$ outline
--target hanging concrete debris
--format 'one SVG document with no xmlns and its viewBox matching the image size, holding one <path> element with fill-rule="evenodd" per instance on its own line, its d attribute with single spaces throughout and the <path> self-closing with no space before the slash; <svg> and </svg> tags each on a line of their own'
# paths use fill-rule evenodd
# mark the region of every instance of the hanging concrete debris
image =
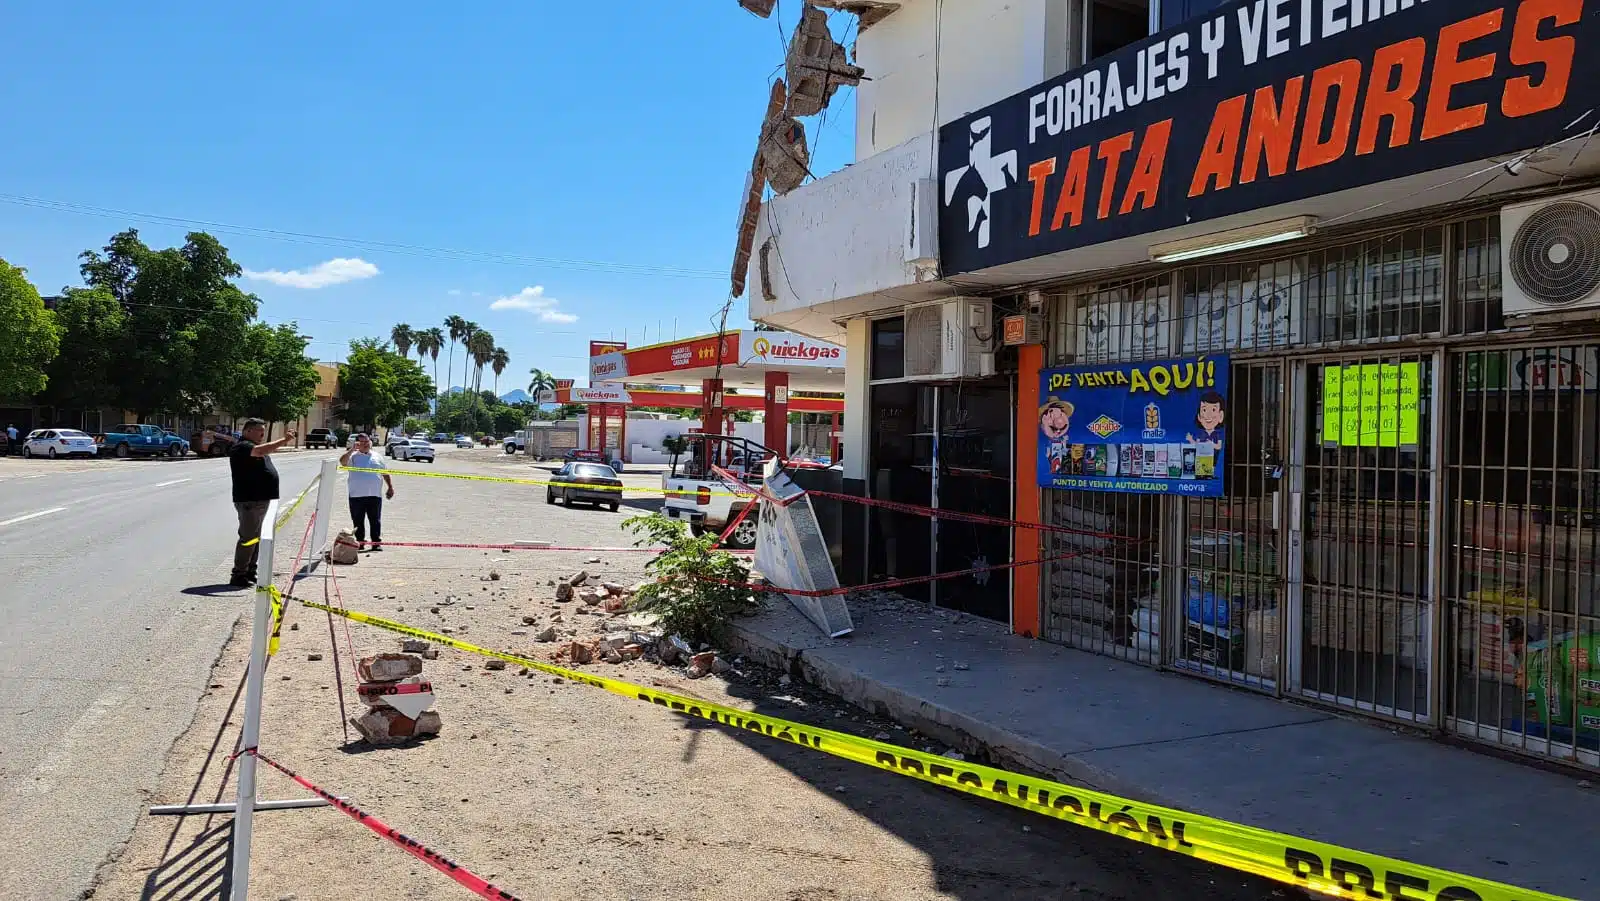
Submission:
<svg viewBox="0 0 1600 901">
<path fill-rule="evenodd" d="M 746 10 L 754 14 L 763 18 L 769 17 L 775 6 L 776 0 L 739 0 L 739 5 Z"/>
<path fill-rule="evenodd" d="M 786 110 L 768 120 L 762 131 L 760 159 L 767 180 L 776 194 L 785 194 L 800 186 L 809 172 L 809 157 L 804 126 Z"/>
<path fill-rule="evenodd" d="M 809 116 L 821 113 L 841 85 L 858 85 L 864 72 L 862 68 L 849 63 L 846 49 L 833 39 L 829 27 L 827 14 L 814 6 L 806 5 L 788 50 L 785 73 L 790 87 L 786 112 L 791 116 Z"/>
<path fill-rule="evenodd" d="M 900 8 L 900 3 L 883 0 L 811 0 L 813 5 L 855 14 L 859 20 L 858 31 L 864 31 Z"/>
<path fill-rule="evenodd" d="M 761 199 L 766 180 L 763 170 L 763 150 L 765 146 L 766 130 L 763 126 L 747 180 L 744 200 L 739 218 L 735 253 L 731 274 L 731 294 L 736 297 L 743 294 L 760 211 Z M 767 111 L 762 121 L 766 123 L 782 113 L 787 95 L 787 87 L 783 79 L 776 79 L 771 86 Z"/>
</svg>

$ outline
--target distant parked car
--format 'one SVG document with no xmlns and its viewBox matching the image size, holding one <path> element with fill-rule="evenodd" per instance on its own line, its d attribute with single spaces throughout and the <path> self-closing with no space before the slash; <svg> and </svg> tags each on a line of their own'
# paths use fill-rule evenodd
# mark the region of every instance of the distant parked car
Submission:
<svg viewBox="0 0 1600 901">
<path fill-rule="evenodd" d="M 422 439 L 412 439 L 397 431 L 389 433 L 386 441 L 385 452 L 388 457 L 394 458 L 397 456 L 396 451 L 397 447 L 404 444 L 408 444 L 412 441 Z"/>
<path fill-rule="evenodd" d="M 25 458 L 40 457 L 53 458 L 75 456 L 94 457 L 98 455 L 98 448 L 92 436 L 81 431 L 70 429 L 41 429 L 29 432 L 22 446 L 22 454 Z"/>
<path fill-rule="evenodd" d="M 332 448 L 337 446 L 337 440 L 333 430 L 326 428 L 313 428 L 307 434 L 304 445 L 308 448 Z"/>
<path fill-rule="evenodd" d="M 158 426 L 147 424 L 123 424 L 99 437 L 100 453 L 111 453 L 122 458 L 138 455 L 156 455 L 163 454 L 174 457 L 184 456 L 189 452 L 190 442 Z"/>
<path fill-rule="evenodd" d="M 217 457 L 226 455 L 237 442 L 242 439 L 240 435 L 225 429 L 208 428 L 194 434 L 190 439 L 194 450 L 197 455 Z"/>
<path fill-rule="evenodd" d="M 435 462 L 435 450 L 429 441 L 421 439 L 409 439 L 411 440 L 393 445 L 392 454 L 397 460 L 408 461 L 420 461 L 424 460 L 431 463 Z"/>
<path fill-rule="evenodd" d="M 551 482 L 558 483 L 547 487 L 547 504 L 555 504 L 559 499 L 569 507 L 576 501 L 590 502 L 596 506 L 605 506 L 613 512 L 618 511 L 623 484 L 614 469 L 602 463 L 592 462 L 572 462 L 564 465 L 555 472 Z"/>
<path fill-rule="evenodd" d="M 445 432 L 437 432 L 432 435 L 431 441 L 435 443 L 447 443 L 452 440 L 450 435 Z M 418 436 L 422 438 L 426 436 Z"/>
<path fill-rule="evenodd" d="M 471 448 L 473 445 L 472 439 L 468 436 L 462 435 L 457 435 L 455 438 L 455 446 L 459 448 Z"/>
</svg>

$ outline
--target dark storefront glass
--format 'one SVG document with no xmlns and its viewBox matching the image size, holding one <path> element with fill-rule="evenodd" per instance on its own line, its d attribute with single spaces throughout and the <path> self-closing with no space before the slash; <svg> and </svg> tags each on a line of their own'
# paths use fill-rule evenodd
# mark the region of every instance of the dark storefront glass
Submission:
<svg viewBox="0 0 1600 901">
<path fill-rule="evenodd" d="M 1009 383 L 964 383 L 940 389 L 939 504 L 941 509 L 1011 519 L 1013 453 L 1011 441 L 1013 402 Z M 1010 561 L 1011 539 L 1009 527 L 940 520 L 939 524 L 938 571 L 944 573 L 1004 564 Z M 1010 570 L 992 570 L 940 581 L 937 590 L 938 605 L 1001 621 L 1009 621 Z"/>
<path fill-rule="evenodd" d="M 903 348 L 904 342 L 904 318 L 893 318 L 874 321 L 872 325 L 872 350 L 870 362 L 870 379 L 874 381 L 901 378 L 904 374 Z"/>
<path fill-rule="evenodd" d="M 869 430 L 871 446 L 869 491 L 873 498 L 923 506 L 932 504 L 932 443 L 934 388 L 904 383 L 872 386 L 871 391 Z M 868 581 L 931 574 L 931 520 L 926 516 L 871 507 L 869 515 Z M 929 598 L 926 582 L 897 589 L 904 595 L 924 600 Z"/>
</svg>

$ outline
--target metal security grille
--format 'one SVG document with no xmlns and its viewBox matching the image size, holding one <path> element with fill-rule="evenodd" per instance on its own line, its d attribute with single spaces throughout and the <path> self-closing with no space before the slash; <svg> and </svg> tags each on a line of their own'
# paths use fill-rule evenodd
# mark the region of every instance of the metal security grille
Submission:
<svg viewBox="0 0 1600 901">
<path fill-rule="evenodd" d="M 1464 734 L 1531 753 L 1600 768 L 1600 536 L 1596 529 L 1600 480 L 1600 345 L 1576 342 L 1552 347 L 1460 351 L 1449 356 L 1447 499 L 1446 537 L 1449 547 L 1444 567 L 1445 653 L 1444 707 L 1449 727 Z"/>
<path fill-rule="evenodd" d="M 1046 557 L 1072 555 L 1048 564 L 1044 592 L 1047 610 L 1046 636 L 1051 640 L 1111 656 L 1155 665 L 1160 659 L 1161 513 L 1164 499 L 1154 496 L 1047 490 L 1045 509 L 1051 523 L 1108 537 L 1052 532 L 1046 540 Z"/>
<path fill-rule="evenodd" d="M 1303 585 L 1298 673 L 1300 690 L 1317 699 L 1400 720 L 1430 720 L 1430 645 L 1434 444 L 1431 408 L 1435 384 L 1432 354 L 1360 356 L 1307 366 L 1303 512 Z"/>
<path fill-rule="evenodd" d="M 1282 419 L 1284 381 L 1282 367 L 1278 363 L 1233 364 L 1230 374 L 1231 393 L 1226 413 L 1225 498 L 1187 498 L 1186 527 L 1180 541 L 1184 553 L 1183 586 L 1174 665 L 1215 678 L 1268 690 L 1275 688 L 1279 677 L 1285 612 L 1281 530 L 1284 502 Z"/>
</svg>

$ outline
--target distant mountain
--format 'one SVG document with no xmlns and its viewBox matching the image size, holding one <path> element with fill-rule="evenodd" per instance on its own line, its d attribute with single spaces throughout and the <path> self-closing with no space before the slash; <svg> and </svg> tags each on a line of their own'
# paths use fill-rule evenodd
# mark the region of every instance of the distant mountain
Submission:
<svg viewBox="0 0 1600 901">
<path fill-rule="evenodd" d="M 513 404 L 525 402 L 532 402 L 535 398 L 520 387 L 500 396 L 501 401 L 508 404 Z"/>
</svg>

